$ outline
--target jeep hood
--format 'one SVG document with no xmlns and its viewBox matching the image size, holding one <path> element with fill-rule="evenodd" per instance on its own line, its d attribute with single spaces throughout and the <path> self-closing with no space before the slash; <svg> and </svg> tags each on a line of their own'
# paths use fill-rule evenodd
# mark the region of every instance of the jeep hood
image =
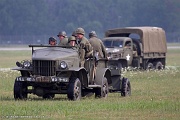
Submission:
<svg viewBox="0 0 180 120">
<path fill-rule="evenodd" d="M 32 60 L 57 60 L 69 58 L 74 57 L 78 57 L 78 51 L 76 49 L 70 48 L 66 48 L 52 47 L 48 47 L 50 48 L 38 49 L 37 49 L 33 51 Z"/>
</svg>

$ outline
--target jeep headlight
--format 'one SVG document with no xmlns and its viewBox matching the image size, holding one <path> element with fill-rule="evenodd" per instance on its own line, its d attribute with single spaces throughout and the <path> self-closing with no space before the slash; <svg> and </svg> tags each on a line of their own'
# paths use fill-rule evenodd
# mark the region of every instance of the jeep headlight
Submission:
<svg viewBox="0 0 180 120">
<path fill-rule="evenodd" d="M 31 66 L 31 62 L 27 60 L 26 60 L 21 63 L 23 63 L 22 66 L 24 68 L 30 68 Z"/>
<path fill-rule="evenodd" d="M 66 62 L 64 61 L 63 60 L 60 64 L 60 68 L 62 69 L 66 69 L 68 66 Z"/>
</svg>

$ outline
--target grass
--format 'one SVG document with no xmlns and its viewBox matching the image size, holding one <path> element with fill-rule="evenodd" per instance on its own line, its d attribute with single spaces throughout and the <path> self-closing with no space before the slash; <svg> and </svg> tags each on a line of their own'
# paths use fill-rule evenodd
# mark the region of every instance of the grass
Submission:
<svg viewBox="0 0 180 120">
<path fill-rule="evenodd" d="M 31 57 L 31 51 L 26 50 L 24 51 L 0 51 L 0 59 L 1 57 L 0 62 L 0 68 L 5 68 L 14 67 L 16 62 L 19 61 L 21 61 L 26 59 L 30 59 Z"/>
<path fill-rule="evenodd" d="M 167 56 L 167 65 L 170 66 L 180 66 L 180 61 L 179 63 L 180 57 L 180 49 L 170 49 L 169 51 L 168 49 Z"/>
<path fill-rule="evenodd" d="M 15 101 L 13 98 L 13 89 L 14 79 L 19 76 L 19 72 L 15 71 L 8 70 L 4 71 L 0 71 L 0 92 L 1 90 L 0 99 L 0 119 L 7 119 L 11 118 L 24 119 L 46 119 L 50 120 L 61 119 L 70 119 L 77 120 L 81 119 L 90 120 L 98 119 L 102 120 L 107 119 L 117 120 L 121 119 L 136 120 L 179 120 L 180 116 L 180 87 L 179 89 L 180 81 L 180 67 L 175 66 L 180 66 L 179 57 L 180 49 L 175 49 L 171 50 L 168 50 L 167 57 L 167 66 L 165 70 L 159 71 L 124 71 L 123 76 L 130 78 L 132 89 L 132 95 L 129 97 L 121 97 L 119 93 L 110 93 L 107 99 L 95 99 L 94 96 L 84 98 L 79 101 L 68 101 L 66 95 L 58 95 L 52 100 L 43 100 L 43 99 L 33 95 L 29 95 L 27 101 L 19 100 Z M 28 59 L 31 54 L 26 51 L 12 51 L 14 52 L 6 51 L 0 51 L 1 61 L 7 61 L 0 65 L 5 66 L 2 68 L 10 68 L 14 66 L 13 63 L 18 60 Z M 13 58 L 15 60 L 8 60 L 7 58 L 11 59 Z"/>
</svg>

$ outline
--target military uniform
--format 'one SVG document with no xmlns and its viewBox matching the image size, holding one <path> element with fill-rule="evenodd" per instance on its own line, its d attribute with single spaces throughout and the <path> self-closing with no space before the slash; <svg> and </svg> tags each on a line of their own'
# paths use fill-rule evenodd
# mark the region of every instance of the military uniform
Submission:
<svg viewBox="0 0 180 120">
<path fill-rule="evenodd" d="M 92 56 L 93 54 L 93 50 L 91 45 L 86 37 L 84 37 L 85 33 L 84 29 L 82 28 L 77 28 L 75 34 L 77 36 L 79 45 L 80 46 L 79 50 L 80 62 L 80 67 L 84 67 L 85 60 L 86 56 L 87 58 Z"/>
<path fill-rule="evenodd" d="M 56 36 L 61 38 L 59 38 L 60 39 L 60 43 L 57 45 L 64 46 L 68 45 L 68 39 L 66 35 L 66 32 L 64 31 L 60 31 L 62 32 L 58 32 L 60 33 Z M 62 38 L 63 37 L 63 40 Z M 61 37 L 61 36 L 62 36 L 62 37 Z"/>
<path fill-rule="evenodd" d="M 93 48 L 94 53 L 95 52 L 98 52 L 98 57 L 101 58 L 107 58 L 107 53 L 105 47 L 103 43 L 100 39 L 98 39 L 95 31 L 93 31 L 89 33 L 89 39 L 90 37 L 89 41 Z"/>
<path fill-rule="evenodd" d="M 80 56 L 80 66 L 84 66 L 85 60 L 85 58 L 90 57 L 92 56 L 93 52 L 93 51 L 92 47 L 87 38 L 83 37 L 80 41 L 79 45 L 80 44 L 79 54 Z"/>
<path fill-rule="evenodd" d="M 69 45 L 68 44 L 68 38 L 66 37 L 63 39 L 62 39 L 58 45 L 63 46 Z"/>
<path fill-rule="evenodd" d="M 107 57 L 107 53 L 105 47 L 102 42 L 101 40 L 96 37 L 91 37 L 89 40 L 90 44 L 92 45 L 93 49 L 94 52 L 98 52 L 98 57 L 101 58 L 106 58 Z"/>
</svg>

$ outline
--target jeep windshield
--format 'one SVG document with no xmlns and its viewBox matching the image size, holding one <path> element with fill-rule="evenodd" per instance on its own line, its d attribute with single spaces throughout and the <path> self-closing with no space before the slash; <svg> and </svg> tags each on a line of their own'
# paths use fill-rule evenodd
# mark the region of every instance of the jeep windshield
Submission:
<svg viewBox="0 0 180 120">
<path fill-rule="evenodd" d="M 123 41 L 121 40 L 111 39 L 110 39 L 103 41 L 103 42 L 105 46 L 105 47 L 109 48 L 114 47 L 118 47 L 122 48 L 123 46 Z"/>
</svg>

